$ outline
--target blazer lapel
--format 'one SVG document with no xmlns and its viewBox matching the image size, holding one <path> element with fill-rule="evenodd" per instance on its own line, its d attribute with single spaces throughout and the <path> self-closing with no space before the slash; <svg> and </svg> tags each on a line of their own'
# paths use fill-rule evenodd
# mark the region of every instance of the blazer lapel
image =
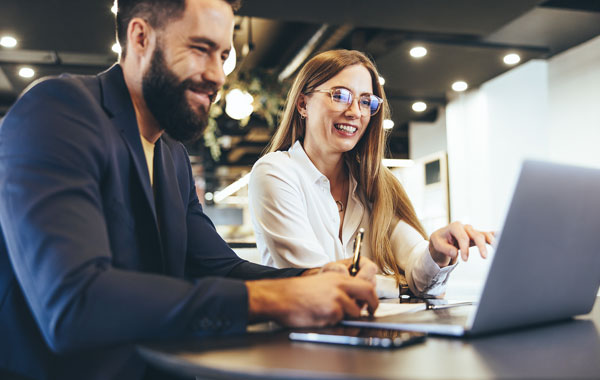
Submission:
<svg viewBox="0 0 600 380">
<path fill-rule="evenodd" d="M 159 267 L 155 270 L 164 271 L 164 256 L 162 253 L 162 243 L 160 238 L 158 221 L 153 191 L 151 187 L 147 163 L 144 153 L 139 130 L 131 98 L 125 83 L 121 67 L 117 63 L 108 70 L 98 75 L 101 90 L 102 104 L 105 111 L 109 115 L 114 126 L 118 129 L 121 134 L 129 152 L 136 174 L 143 193 L 144 202 L 151 211 L 153 218 L 153 232 L 157 239 L 159 247 L 158 252 L 161 257 Z"/>
<path fill-rule="evenodd" d="M 115 126 L 121 133 L 128 148 L 148 205 L 151 208 L 156 224 L 157 220 L 153 193 L 151 188 L 149 175 L 137 122 L 132 102 L 124 80 L 121 67 L 116 63 L 108 70 L 99 75 L 102 92 L 102 103 L 105 110 L 112 117 L 112 121 Z"/>
<path fill-rule="evenodd" d="M 179 182 L 175 176 L 176 171 L 172 156 L 169 148 L 162 138 L 157 141 L 155 148 L 154 165 L 154 182 L 156 198 L 156 205 L 158 213 L 160 229 L 160 233 L 163 244 L 164 252 L 169 254 L 162 254 L 166 259 L 167 273 L 175 275 L 182 275 L 184 271 L 185 259 L 185 248 L 187 244 L 186 212 L 183 206 L 184 204 L 179 186 Z"/>
<path fill-rule="evenodd" d="M 144 154 L 144 150 L 133 108 L 133 104 L 123 77 L 123 72 L 120 65 L 116 64 L 114 66 L 99 75 L 102 91 L 102 103 L 105 109 L 112 117 L 113 124 L 118 128 L 126 143 L 141 184 L 144 190 L 144 194 L 156 222 L 156 210 L 154 207 L 154 198 L 150 184 L 150 177 Z"/>
</svg>

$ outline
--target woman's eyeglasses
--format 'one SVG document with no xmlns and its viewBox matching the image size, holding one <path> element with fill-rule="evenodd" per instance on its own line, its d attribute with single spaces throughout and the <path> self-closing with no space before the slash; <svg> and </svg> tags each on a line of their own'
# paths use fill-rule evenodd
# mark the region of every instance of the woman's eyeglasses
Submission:
<svg viewBox="0 0 600 380">
<path fill-rule="evenodd" d="M 341 88 L 333 88 L 326 90 L 314 90 L 307 93 L 320 92 L 330 94 L 333 104 L 338 104 L 344 108 L 339 110 L 345 110 L 352 104 L 354 96 L 352 92 L 345 88 Z M 381 106 L 383 99 L 373 94 L 361 94 L 358 100 L 359 108 L 361 112 L 362 116 L 371 116 L 377 113 Z"/>
</svg>

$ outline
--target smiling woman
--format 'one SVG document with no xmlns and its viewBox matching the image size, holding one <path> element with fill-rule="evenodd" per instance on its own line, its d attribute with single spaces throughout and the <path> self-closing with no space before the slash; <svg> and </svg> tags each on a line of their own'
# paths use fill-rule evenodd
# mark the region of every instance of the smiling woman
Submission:
<svg viewBox="0 0 600 380">
<path fill-rule="evenodd" d="M 281 123 L 269 147 L 269 153 L 260 159 L 253 168 L 249 185 L 249 204 L 258 247 L 264 264 L 280 267 L 314 267 L 352 256 L 353 238 L 360 229 L 366 229 L 363 255 L 375 261 L 379 269 L 377 292 L 380 297 L 399 297 L 399 283 L 405 280 L 415 294 L 437 295 L 443 292 L 446 280 L 456 261 L 458 249 L 447 243 L 448 236 L 473 237 L 480 241 L 482 234 L 456 223 L 451 233 L 449 227 L 434 232 L 430 243 L 401 184 L 382 163 L 386 136 L 383 125 L 389 110 L 376 67 L 361 51 L 335 50 L 317 55 L 302 68 L 290 90 Z M 469 245 L 461 245 L 462 251 Z"/>
</svg>

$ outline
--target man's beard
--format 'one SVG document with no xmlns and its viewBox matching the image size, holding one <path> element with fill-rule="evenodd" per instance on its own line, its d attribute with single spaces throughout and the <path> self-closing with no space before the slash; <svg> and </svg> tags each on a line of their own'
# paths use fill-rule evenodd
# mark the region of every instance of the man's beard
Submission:
<svg viewBox="0 0 600 380">
<path fill-rule="evenodd" d="M 202 135 L 208 123 L 208 110 L 201 108 L 192 109 L 186 98 L 186 90 L 191 89 L 198 91 L 204 91 L 214 94 L 210 96 L 211 102 L 217 89 L 214 84 L 203 82 L 197 83 L 190 79 L 180 81 L 175 73 L 170 70 L 166 65 L 162 49 L 158 44 L 152 56 L 149 68 L 143 76 L 142 83 L 143 95 L 147 106 L 161 128 L 171 137 L 182 142 L 189 142 L 198 140 Z"/>
</svg>

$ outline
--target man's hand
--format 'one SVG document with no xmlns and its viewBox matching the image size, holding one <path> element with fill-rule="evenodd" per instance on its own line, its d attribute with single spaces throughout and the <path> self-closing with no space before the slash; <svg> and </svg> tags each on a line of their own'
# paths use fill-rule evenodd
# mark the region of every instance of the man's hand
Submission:
<svg viewBox="0 0 600 380">
<path fill-rule="evenodd" d="M 436 231 L 431 235 L 429 243 L 429 250 L 433 259 L 440 267 L 444 267 L 457 261 L 459 249 L 463 261 L 467 261 L 469 253 L 469 247 L 477 245 L 482 257 L 486 259 L 487 253 L 486 244 L 492 244 L 494 240 L 494 232 L 484 232 L 476 230 L 469 224 L 465 225 L 459 222 L 454 222 L 449 225 Z"/>
<path fill-rule="evenodd" d="M 361 278 L 348 276 L 346 268 L 346 274 L 330 272 L 309 276 L 304 276 L 285 279 L 249 281 L 246 284 L 248 291 L 249 315 L 249 321 L 273 320 L 284 326 L 297 327 L 321 326 L 332 325 L 340 321 L 344 316 L 359 317 L 361 312 L 361 306 L 366 304 L 369 312 L 373 314 L 378 305 L 378 301 L 373 284 Z"/>
<path fill-rule="evenodd" d="M 350 276 L 350 267 L 352 263 L 352 258 L 345 259 L 327 263 L 323 267 L 310 269 L 304 272 L 303 276 L 308 276 L 320 273 L 331 272 L 336 272 L 345 275 Z M 368 281 L 375 285 L 376 281 L 377 266 L 369 259 L 365 257 L 361 257 L 359 264 L 359 270 L 355 277 Z"/>
</svg>

